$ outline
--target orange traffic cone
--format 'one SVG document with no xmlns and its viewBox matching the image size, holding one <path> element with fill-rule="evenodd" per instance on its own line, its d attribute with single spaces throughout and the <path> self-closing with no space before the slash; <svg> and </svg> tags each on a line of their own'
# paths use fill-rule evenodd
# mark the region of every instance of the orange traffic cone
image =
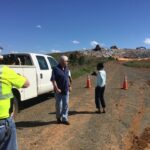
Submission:
<svg viewBox="0 0 150 150">
<path fill-rule="evenodd" d="M 124 79 L 123 85 L 122 89 L 127 90 L 128 88 L 127 76 L 125 76 Z"/>
<path fill-rule="evenodd" d="M 91 88 L 91 82 L 89 74 L 87 77 L 87 83 L 86 88 Z"/>
</svg>

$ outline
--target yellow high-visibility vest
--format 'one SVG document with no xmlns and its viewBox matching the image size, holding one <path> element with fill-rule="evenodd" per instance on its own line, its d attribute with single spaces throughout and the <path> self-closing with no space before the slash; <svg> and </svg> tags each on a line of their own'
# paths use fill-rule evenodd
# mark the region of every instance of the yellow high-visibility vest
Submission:
<svg viewBox="0 0 150 150">
<path fill-rule="evenodd" d="M 25 84 L 26 80 L 25 78 L 19 75 L 13 70 L 6 66 L 0 65 L 0 119 L 8 118 L 10 114 L 9 115 L 9 111 L 11 104 L 11 98 L 13 98 L 12 88 L 13 86 L 19 88 L 20 88 Z"/>
</svg>

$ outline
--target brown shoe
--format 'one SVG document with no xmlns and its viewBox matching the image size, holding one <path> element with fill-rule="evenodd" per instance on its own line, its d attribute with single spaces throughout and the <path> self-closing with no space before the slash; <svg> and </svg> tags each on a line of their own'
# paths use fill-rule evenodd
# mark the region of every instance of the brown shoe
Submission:
<svg viewBox="0 0 150 150">
<path fill-rule="evenodd" d="M 66 125 L 70 125 L 70 122 L 68 121 L 62 121 L 62 124 Z"/>
</svg>

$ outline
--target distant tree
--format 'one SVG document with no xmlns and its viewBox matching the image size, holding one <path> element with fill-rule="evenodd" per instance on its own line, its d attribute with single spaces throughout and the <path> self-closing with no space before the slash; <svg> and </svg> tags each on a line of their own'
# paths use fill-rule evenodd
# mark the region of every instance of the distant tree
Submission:
<svg viewBox="0 0 150 150">
<path fill-rule="evenodd" d="M 111 49 L 117 49 L 119 48 L 115 45 L 114 45 L 109 48 Z"/>
<path fill-rule="evenodd" d="M 101 51 L 101 48 L 99 44 L 97 44 L 95 48 L 92 50 L 97 51 Z"/>
<path fill-rule="evenodd" d="M 77 58 L 77 54 L 75 53 L 73 53 L 69 55 L 69 59 L 72 64 L 76 64 L 78 59 Z"/>
</svg>

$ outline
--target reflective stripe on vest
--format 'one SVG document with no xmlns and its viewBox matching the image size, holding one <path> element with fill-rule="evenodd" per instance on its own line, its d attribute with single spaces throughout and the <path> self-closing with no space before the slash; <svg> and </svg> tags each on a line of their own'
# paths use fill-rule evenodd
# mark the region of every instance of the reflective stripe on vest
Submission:
<svg viewBox="0 0 150 150">
<path fill-rule="evenodd" d="M 4 94 L 2 92 L 2 84 L 4 83 L 0 82 L 0 100 L 8 99 L 9 98 L 13 97 L 13 94 L 12 93 Z M 0 66 L 0 75 L 2 75 L 2 72 L 3 66 Z"/>
</svg>

